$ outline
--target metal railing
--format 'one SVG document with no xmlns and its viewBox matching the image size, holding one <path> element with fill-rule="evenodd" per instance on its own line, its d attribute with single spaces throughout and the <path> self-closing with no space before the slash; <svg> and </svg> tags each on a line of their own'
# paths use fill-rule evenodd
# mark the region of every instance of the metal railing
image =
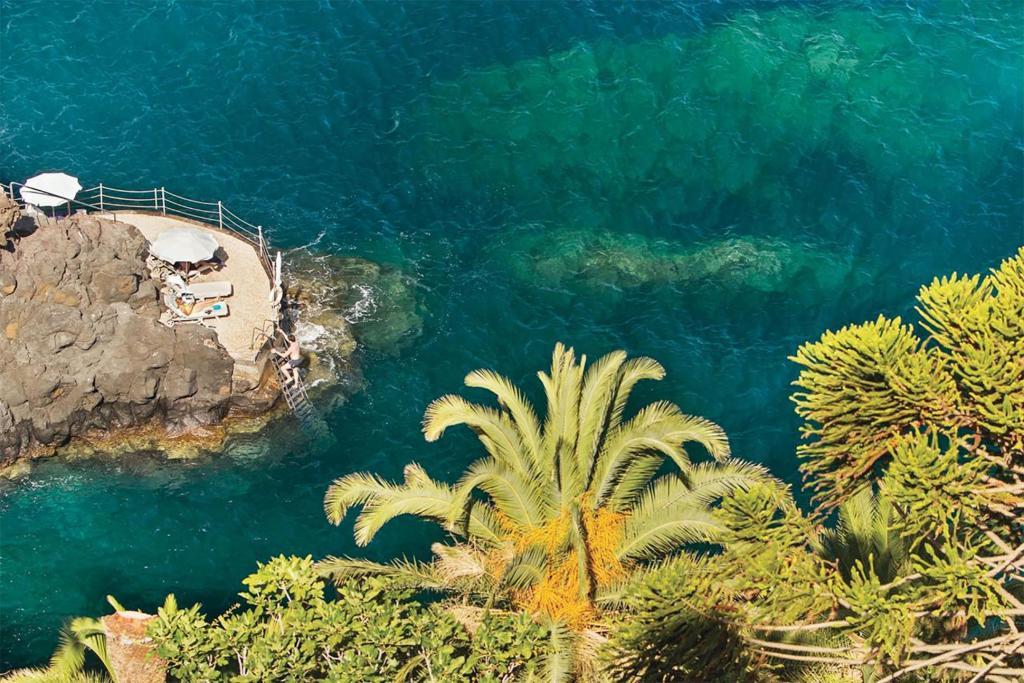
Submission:
<svg viewBox="0 0 1024 683">
<path fill-rule="evenodd" d="M 144 190 L 134 190 L 101 185 L 81 190 L 74 199 L 66 200 L 69 207 L 78 206 L 91 210 L 110 214 L 116 219 L 117 212 L 141 212 L 186 218 L 233 233 L 253 246 L 269 276 L 275 280 L 275 286 L 279 285 L 275 277 L 275 268 L 262 227 L 244 220 L 224 206 L 221 201 L 211 202 L 193 199 L 168 191 L 163 187 Z M 7 188 L 9 195 L 24 208 L 25 202 L 15 191 L 15 187 L 26 187 L 23 183 L 11 182 Z M 45 191 L 29 188 L 40 194 L 52 194 Z"/>
</svg>

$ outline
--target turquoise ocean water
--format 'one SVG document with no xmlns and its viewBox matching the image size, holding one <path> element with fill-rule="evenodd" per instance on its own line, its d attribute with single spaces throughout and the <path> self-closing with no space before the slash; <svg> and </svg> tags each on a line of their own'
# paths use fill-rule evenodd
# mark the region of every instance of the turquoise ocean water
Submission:
<svg viewBox="0 0 1024 683">
<path fill-rule="evenodd" d="M 169 188 L 192 197 L 222 200 L 247 220 L 267 226 L 275 246 L 370 258 L 402 269 L 412 284 L 423 332 L 361 352 L 367 388 L 326 415 L 339 445 L 310 449 L 287 421 L 260 436 L 237 440 L 219 458 L 181 464 L 142 455 L 97 463 L 45 464 L 27 480 L 0 490 L 0 669 L 44 661 L 63 618 L 104 612 L 107 592 L 131 607 L 152 609 L 168 591 L 218 610 L 227 606 L 256 561 L 278 553 L 355 553 L 350 524 L 330 528 L 321 512 L 321 495 L 331 478 L 359 469 L 397 477 L 406 461 L 421 461 L 434 476 L 452 479 L 476 454 L 471 437 L 458 432 L 428 446 L 418 432 L 423 409 L 432 398 L 458 389 L 467 370 L 497 368 L 536 391 L 534 376 L 560 339 L 593 356 L 618 347 L 659 359 L 669 371 L 665 381 L 644 388 L 641 399 L 668 398 L 725 426 L 738 453 L 797 483 L 797 422 L 787 398 L 796 370 L 785 357 L 825 329 L 883 314 L 912 314 L 915 289 L 937 273 L 986 270 L 1024 243 L 1023 12 L 1020 2 L 670 3 L 45 2 L 0 0 L 0 178 L 17 181 L 42 170 L 66 170 L 90 185 Z M 376 559 L 426 553 L 433 529 L 410 521 L 394 525 L 363 552 Z"/>
</svg>

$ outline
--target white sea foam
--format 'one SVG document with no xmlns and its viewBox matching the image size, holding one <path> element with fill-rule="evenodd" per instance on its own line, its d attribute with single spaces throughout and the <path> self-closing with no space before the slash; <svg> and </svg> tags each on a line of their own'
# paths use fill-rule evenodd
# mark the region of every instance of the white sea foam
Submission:
<svg viewBox="0 0 1024 683">
<path fill-rule="evenodd" d="M 377 300 L 373 297 L 374 292 L 371 286 L 363 284 L 355 284 L 353 287 L 360 295 L 357 301 L 344 311 L 343 316 L 348 323 L 352 324 L 356 324 L 370 319 L 376 311 L 378 307 Z"/>
<path fill-rule="evenodd" d="M 315 323 L 300 320 L 296 323 L 295 334 L 301 345 L 316 350 L 319 348 L 317 341 L 329 335 L 329 331 L 325 326 Z"/>
</svg>

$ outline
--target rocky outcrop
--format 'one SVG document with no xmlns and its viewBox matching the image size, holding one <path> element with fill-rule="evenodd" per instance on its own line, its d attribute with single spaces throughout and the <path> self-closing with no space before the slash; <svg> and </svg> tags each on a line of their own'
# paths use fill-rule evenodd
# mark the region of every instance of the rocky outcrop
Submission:
<svg viewBox="0 0 1024 683">
<path fill-rule="evenodd" d="M 21 215 L 17 203 L 0 189 L 0 249 L 5 249 L 9 248 L 11 241 L 8 233 L 13 230 Z"/>
<path fill-rule="evenodd" d="M 234 361 L 218 342 L 214 331 L 199 325 L 169 328 L 158 321 L 161 310 L 157 285 L 145 268 L 147 241 L 134 226 L 82 214 L 62 220 L 39 219 L 35 232 L 16 241 L 12 250 L 0 251 L 0 465 L 21 456 L 51 451 L 78 434 L 161 421 L 170 436 L 221 421 L 236 404 L 269 409 L 277 393 L 264 391 L 258 397 L 234 395 L 232 382 Z M 0 217 L 7 215 L 0 204 Z"/>
</svg>

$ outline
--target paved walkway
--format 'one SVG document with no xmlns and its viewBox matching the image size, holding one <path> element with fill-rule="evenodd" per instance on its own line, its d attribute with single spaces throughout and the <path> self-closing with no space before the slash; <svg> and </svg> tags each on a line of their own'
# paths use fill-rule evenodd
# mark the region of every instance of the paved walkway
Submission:
<svg viewBox="0 0 1024 683">
<path fill-rule="evenodd" d="M 233 286 L 233 295 L 224 299 L 229 311 L 227 316 L 204 321 L 204 324 L 216 331 L 220 342 L 236 361 L 236 371 L 256 370 L 253 366 L 259 347 L 252 348 L 253 330 L 261 327 L 275 315 L 269 296 L 273 282 L 262 266 L 255 248 L 248 242 L 228 232 L 198 223 L 171 217 L 119 211 L 116 219 L 136 226 L 151 243 L 165 230 L 183 227 L 204 230 L 214 236 L 226 255 L 223 269 L 193 278 L 191 282 L 230 280 Z"/>
</svg>

